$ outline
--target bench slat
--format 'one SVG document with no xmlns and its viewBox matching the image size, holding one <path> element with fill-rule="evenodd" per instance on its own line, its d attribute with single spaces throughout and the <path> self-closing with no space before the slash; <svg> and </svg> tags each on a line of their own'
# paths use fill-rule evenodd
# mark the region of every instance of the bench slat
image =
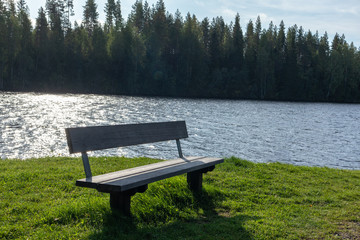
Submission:
<svg viewBox="0 0 360 240">
<path fill-rule="evenodd" d="M 118 171 L 95 176 L 91 178 L 92 179 L 87 181 L 87 182 L 100 183 L 111 180 L 112 179 L 124 177 L 128 177 L 137 174 L 141 172 L 145 172 L 175 165 L 180 164 L 186 163 L 188 161 L 193 161 L 198 159 L 202 159 L 204 157 L 187 157 L 183 159 L 178 158 L 170 160 L 164 160 L 160 162 L 145 165 L 122 170 Z"/>
<path fill-rule="evenodd" d="M 67 139 L 70 153 L 75 153 L 106 149 L 111 148 L 128 146 L 142 144 L 186 138 L 188 137 L 185 121 L 176 121 L 174 122 L 148 123 L 138 124 L 132 124 L 108 126 L 82 127 L 76 128 L 67 128 L 66 131 Z"/>
<path fill-rule="evenodd" d="M 102 175 L 96 176 L 91 179 L 85 179 L 77 180 L 76 185 L 79 186 L 94 188 L 102 192 L 120 192 L 145 185 L 153 182 L 185 173 L 202 169 L 213 166 L 224 161 L 223 159 L 219 158 L 193 157 L 187 157 L 183 159 L 175 159 L 147 165 Z"/>
</svg>

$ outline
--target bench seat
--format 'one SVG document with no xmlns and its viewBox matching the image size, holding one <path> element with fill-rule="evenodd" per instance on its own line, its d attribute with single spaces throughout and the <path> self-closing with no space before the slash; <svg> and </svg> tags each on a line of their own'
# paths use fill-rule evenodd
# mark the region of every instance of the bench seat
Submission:
<svg viewBox="0 0 360 240">
<path fill-rule="evenodd" d="M 114 172 L 82 179 L 76 181 L 77 186 L 93 188 L 101 192 L 111 193 L 112 192 L 122 192 L 146 185 L 153 182 L 178 175 L 190 172 L 200 171 L 203 173 L 208 171 L 217 164 L 222 163 L 224 160 L 220 158 L 198 157 L 184 157 L 171 160 L 167 160 L 160 162 Z"/>
</svg>

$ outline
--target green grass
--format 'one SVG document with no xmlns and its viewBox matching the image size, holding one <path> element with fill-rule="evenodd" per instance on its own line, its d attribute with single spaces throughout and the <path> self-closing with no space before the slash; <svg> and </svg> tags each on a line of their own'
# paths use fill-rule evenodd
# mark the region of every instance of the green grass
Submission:
<svg viewBox="0 0 360 240">
<path fill-rule="evenodd" d="M 22 161 L 18 160 L 0 160 L 0 239 L 187 239 L 358 239 L 360 235 L 360 171 L 340 170 L 325 168 L 303 167 L 275 163 L 265 164 L 257 164 L 235 158 L 226 159 L 224 163 L 217 166 L 215 170 L 204 175 L 203 194 L 193 195 L 187 188 L 185 175 L 168 179 L 151 184 L 145 193 L 135 195 L 132 199 L 132 217 L 125 217 L 111 210 L 109 204 L 109 195 L 91 189 L 76 187 L 75 180 L 84 177 L 81 160 L 77 158 L 45 158 Z M 151 163 L 157 160 L 142 158 L 105 158 L 90 159 L 94 175 Z"/>
</svg>

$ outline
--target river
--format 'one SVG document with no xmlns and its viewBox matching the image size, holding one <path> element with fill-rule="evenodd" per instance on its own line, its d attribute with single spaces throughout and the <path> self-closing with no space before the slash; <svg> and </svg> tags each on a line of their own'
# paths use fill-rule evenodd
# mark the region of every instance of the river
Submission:
<svg viewBox="0 0 360 240">
<path fill-rule="evenodd" d="M 24 159 L 48 156 L 69 156 L 64 129 L 68 127 L 106 125 L 163 121 L 186 120 L 189 138 L 182 140 L 183 155 L 227 157 L 234 156 L 257 162 L 277 162 L 310 166 L 322 166 L 345 169 L 360 169 L 360 105 L 350 104 L 270 102 L 229 100 L 180 99 L 93 95 L 18 93 L 0 92 L 0 159 L 17 158 Z M 176 142 L 167 142 L 93 152 L 89 156 L 112 155 L 123 155 L 128 157 L 145 156 L 167 159 L 177 157 Z"/>
</svg>

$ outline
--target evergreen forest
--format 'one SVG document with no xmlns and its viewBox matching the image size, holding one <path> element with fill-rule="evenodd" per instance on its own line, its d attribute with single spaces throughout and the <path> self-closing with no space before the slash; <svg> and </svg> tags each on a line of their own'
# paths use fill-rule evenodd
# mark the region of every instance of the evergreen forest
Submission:
<svg viewBox="0 0 360 240">
<path fill-rule="evenodd" d="M 345 40 L 345 36 L 337 34 L 330 40 L 327 33 L 321 36 L 296 25 L 287 28 L 282 20 L 278 26 L 273 23 L 263 27 L 259 16 L 255 22 L 249 19 L 244 30 L 240 24 L 240 14 L 235 15 L 232 23 L 225 23 L 222 17 L 199 19 L 190 13 L 183 15 L 178 11 L 172 14 L 167 11 L 163 0 L 158 0 L 156 4 L 150 6 L 146 1 L 136 0 L 127 19 L 123 19 L 120 0 L 106 0 L 105 9 L 98 9 L 96 0 L 84 0 L 82 22 L 71 22 L 70 18 L 74 15 L 73 0 L 47 0 L 45 5 L 39 9 L 35 25 L 30 20 L 29 9 L 25 0 L 0 0 L 0 91 L 29 91 L 113 94 L 154 96 L 205 98 L 253 99 L 266 100 L 349 102 L 360 102 L 360 49 Z M 99 20 L 99 10 L 106 12 L 106 17 L 101 24 Z"/>
</svg>

